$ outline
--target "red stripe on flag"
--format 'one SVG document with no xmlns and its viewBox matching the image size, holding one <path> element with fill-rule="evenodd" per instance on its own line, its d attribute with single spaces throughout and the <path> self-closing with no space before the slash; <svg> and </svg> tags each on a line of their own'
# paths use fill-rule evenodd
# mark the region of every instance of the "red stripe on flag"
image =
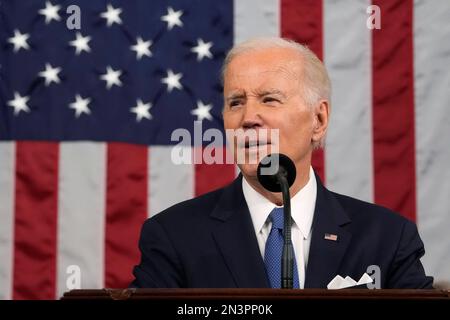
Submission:
<svg viewBox="0 0 450 320">
<path fill-rule="evenodd" d="M 225 186 L 234 180 L 236 176 L 236 168 L 234 164 L 207 164 L 202 162 L 201 164 L 195 164 L 195 196 L 198 196 L 219 188 Z M 226 146 L 221 150 L 223 150 L 223 157 L 219 157 L 225 162 L 225 157 L 227 150 Z M 214 151 L 211 155 L 215 156 Z"/>
<path fill-rule="evenodd" d="M 281 0 L 281 36 L 291 39 L 306 45 L 322 60 L 323 55 L 323 15 L 322 0 Z M 312 157 L 312 165 L 323 182 L 325 182 L 325 176 L 324 153 L 322 149 L 314 150 Z"/>
<path fill-rule="evenodd" d="M 413 220 L 415 219 L 416 203 L 414 109 L 413 37 L 413 4 L 411 0 L 377 0 L 372 3 L 381 7 L 381 29 L 372 31 L 373 55 L 372 59 L 373 69 L 373 118 L 374 160 L 374 178 L 375 202 L 390 208 Z"/>
<path fill-rule="evenodd" d="M 139 261 L 139 255 L 138 244 L 140 229 L 147 216 L 148 147 L 119 143 L 109 143 L 107 151 L 107 175 L 106 208 L 105 247 L 105 286 L 109 288 L 123 288 L 128 286 L 132 279 L 132 269 Z"/>
<path fill-rule="evenodd" d="M 55 299 L 56 293 L 56 266 L 57 244 L 57 201 L 58 179 L 58 166 L 59 148 L 57 143 L 21 141 L 16 143 L 15 203 L 14 250 L 13 299 Z"/>
</svg>

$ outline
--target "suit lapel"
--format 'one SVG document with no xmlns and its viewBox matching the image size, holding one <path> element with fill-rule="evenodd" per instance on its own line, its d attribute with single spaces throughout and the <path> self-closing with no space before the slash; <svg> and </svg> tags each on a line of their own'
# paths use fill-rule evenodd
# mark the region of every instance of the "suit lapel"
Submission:
<svg viewBox="0 0 450 320">
<path fill-rule="evenodd" d="M 342 207 L 331 192 L 324 188 L 318 176 L 316 174 L 317 186 L 317 195 L 315 211 L 314 215 L 312 236 L 308 262 L 306 273 L 305 288 L 326 288 L 327 284 L 335 277 L 343 257 L 351 240 L 351 235 L 346 227 L 351 221 Z M 337 236 L 337 240 L 329 239 L 325 239 L 326 234 Z"/>
<path fill-rule="evenodd" d="M 232 182 L 234 183 L 225 189 L 215 209 L 211 214 L 212 218 L 221 221 L 213 232 L 213 236 L 235 281 L 237 287 L 246 288 L 268 287 L 268 283 L 263 260 L 261 256 L 251 218 L 242 190 L 242 176 Z"/>
</svg>

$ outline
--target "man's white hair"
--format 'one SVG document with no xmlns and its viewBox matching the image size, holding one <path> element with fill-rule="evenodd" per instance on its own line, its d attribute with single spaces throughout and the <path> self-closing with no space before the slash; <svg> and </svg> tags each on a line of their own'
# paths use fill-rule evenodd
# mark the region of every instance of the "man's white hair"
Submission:
<svg viewBox="0 0 450 320">
<path fill-rule="evenodd" d="M 300 89 L 304 102 L 311 108 L 316 107 L 320 100 L 327 100 L 330 107 L 331 105 L 330 101 L 331 93 L 331 83 L 326 69 L 324 65 L 316 55 L 306 46 L 298 43 L 292 40 L 276 37 L 261 37 L 247 40 L 234 46 L 227 54 L 224 61 L 222 69 L 222 80 L 224 80 L 227 68 L 231 61 L 237 56 L 244 53 L 263 49 L 278 48 L 286 48 L 291 49 L 299 53 L 303 59 L 303 71 L 300 77 L 301 82 Z M 325 140 L 323 139 L 313 147 L 315 148 L 323 146 Z"/>
</svg>

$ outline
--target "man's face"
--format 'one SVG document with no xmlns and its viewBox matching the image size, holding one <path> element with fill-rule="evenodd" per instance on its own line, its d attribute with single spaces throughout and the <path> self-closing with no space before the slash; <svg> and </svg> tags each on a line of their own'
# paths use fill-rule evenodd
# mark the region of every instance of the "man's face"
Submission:
<svg viewBox="0 0 450 320">
<path fill-rule="evenodd" d="M 228 65 L 224 78 L 224 109 L 223 116 L 225 129 L 241 129 L 245 131 L 253 129 L 260 133 L 262 129 L 279 129 L 279 144 L 277 145 L 279 152 L 287 155 L 293 160 L 298 169 L 309 166 L 311 160 L 314 114 L 301 97 L 301 78 L 303 61 L 301 55 L 291 49 L 279 48 L 273 48 L 244 53 L 237 56 Z M 257 162 L 265 155 L 258 155 L 256 163 L 237 163 L 245 177 L 256 177 Z M 244 150 L 247 160 L 251 153 L 258 153 L 258 148 L 265 148 L 265 141 L 259 141 L 262 146 L 240 145 L 235 143 L 235 155 Z M 276 141 L 271 141 L 269 133 L 268 145 L 269 154 L 274 148 Z"/>
</svg>

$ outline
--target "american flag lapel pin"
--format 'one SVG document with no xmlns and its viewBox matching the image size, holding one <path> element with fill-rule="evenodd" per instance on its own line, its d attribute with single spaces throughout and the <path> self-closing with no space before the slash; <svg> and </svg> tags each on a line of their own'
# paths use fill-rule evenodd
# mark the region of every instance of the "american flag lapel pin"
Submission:
<svg viewBox="0 0 450 320">
<path fill-rule="evenodd" d="M 338 240 L 338 236 L 334 234 L 325 233 L 324 238 L 325 240 L 336 241 Z"/>
</svg>

